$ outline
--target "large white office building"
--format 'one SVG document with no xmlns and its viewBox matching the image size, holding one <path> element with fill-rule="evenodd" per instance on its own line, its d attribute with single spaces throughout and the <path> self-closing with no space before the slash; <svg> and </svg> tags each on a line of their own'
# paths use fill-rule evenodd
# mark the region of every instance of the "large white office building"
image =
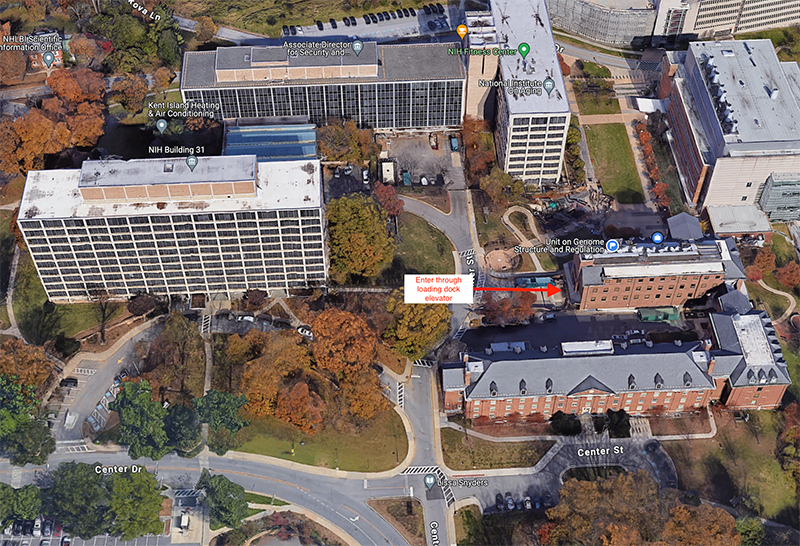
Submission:
<svg viewBox="0 0 800 546">
<path fill-rule="evenodd" d="M 525 58 L 518 53 L 511 55 L 499 55 L 499 69 L 494 83 L 497 87 L 497 116 L 495 139 L 498 163 L 507 173 L 529 185 L 538 187 L 556 184 L 560 180 L 567 131 L 570 119 L 570 108 L 544 0 L 491 0 L 491 10 L 497 32 L 498 48 L 516 50 L 522 42 L 529 44 L 530 52 Z M 482 62 L 480 58 L 471 55 L 470 62 Z"/>
<path fill-rule="evenodd" d="M 49 300 L 56 302 L 77 302 L 89 300 L 96 291 L 106 291 L 121 298 L 144 292 L 165 295 L 201 294 L 227 298 L 235 297 L 248 289 L 261 289 L 273 293 L 326 284 L 327 269 L 319 161 L 311 160 L 257 163 L 255 156 L 201 157 L 192 171 L 184 158 L 85 161 L 81 169 L 29 171 L 20 209 L 19 225 Z"/>
</svg>

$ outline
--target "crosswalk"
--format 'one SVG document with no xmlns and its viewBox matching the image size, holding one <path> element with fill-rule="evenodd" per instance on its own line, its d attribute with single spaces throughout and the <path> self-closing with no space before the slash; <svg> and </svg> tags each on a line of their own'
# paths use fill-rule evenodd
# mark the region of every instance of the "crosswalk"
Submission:
<svg viewBox="0 0 800 546">
<path fill-rule="evenodd" d="M 212 318 L 211 315 L 203 315 L 200 327 L 200 334 L 207 334 L 211 332 L 211 322 Z"/>
<path fill-rule="evenodd" d="M 404 408 L 404 384 L 402 383 L 398 383 L 397 386 L 397 403 L 400 408 Z"/>
<path fill-rule="evenodd" d="M 57 446 L 57 452 L 62 453 L 92 453 L 97 451 L 86 445 L 71 445 L 69 446 Z"/>
<path fill-rule="evenodd" d="M 448 480 L 442 470 L 437 466 L 419 466 L 413 467 L 413 466 L 405 469 L 401 474 L 412 475 L 421 475 L 434 474 L 437 478 L 437 482 L 440 483 Z M 448 507 L 452 505 L 455 501 L 454 495 L 450 486 L 446 485 L 441 488 L 443 493 Z"/>
<path fill-rule="evenodd" d="M 461 325 L 454 336 L 453 335 L 454 339 L 461 340 L 461 339 L 466 332 L 468 328 L 466 322 L 465 322 L 461 324 Z"/>
<path fill-rule="evenodd" d="M 201 496 L 201 491 L 193 489 L 180 489 L 175 491 L 175 495 L 174 493 L 175 498 L 195 498 Z"/>
<path fill-rule="evenodd" d="M 436 361 L 424 359 L 420 359 L 413 362 L 413 366 L 428 368 L 430 368 L 434 366 L 435 362 Z"/>
</svg>

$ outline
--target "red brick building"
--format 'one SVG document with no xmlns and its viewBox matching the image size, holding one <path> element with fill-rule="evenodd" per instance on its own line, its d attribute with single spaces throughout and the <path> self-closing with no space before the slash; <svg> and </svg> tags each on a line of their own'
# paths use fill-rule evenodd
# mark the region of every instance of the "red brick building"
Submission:
<svg viewBox="0 0 800 546">
<path fill-rule="evenodd" d="M 561 349 L 549 347 L 531 347 L 527 342 L 491 344 L 484 355 L 464 354 L 462 362 L 443 365 L 444 410 L 449 414 L 462 413 L 468 419 L 483 417 L 501 419 L 517 414 L 523 416 L 540 415 L 546 418 L 559 411 L 566 413 L 603 413 L 609 409 L 623 409 L 634 416 L 651 412 L 678 413 L 697 410 L 716 400 L 734 409 L 772 409 L 777 407 L 790 381 L 786 365 L 771 321 L 765 313 L 753 311 L 747 314 L 723 313 L 711 315 L 716 339 L 684 344 L 645 344 L 615 347 L 609 342 L 593 342 L 597 348 L 576 353 L 570 349 L 574 344 L 562 344 Z"/>
<path fill-rule="evenodd" d="M 702 296 L 709 290 L 727 281 L 738 283 L 745 279 L 744 268 L 732 239 L 695 242 L 670 242 L 661 244 L 643 243 L 629 245 L 622 243 L 616 252 L 605 252 L 594 254 L 576 254 L 567 272 L 571 298 L 579 305 L 580 309 L 610 309 L 667 306 L 681 306 L 688 300 Z"/>
</svg>

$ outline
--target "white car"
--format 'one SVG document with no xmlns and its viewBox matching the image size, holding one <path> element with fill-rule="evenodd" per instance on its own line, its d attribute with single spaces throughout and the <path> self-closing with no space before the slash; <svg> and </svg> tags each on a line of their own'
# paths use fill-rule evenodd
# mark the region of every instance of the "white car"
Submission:
<svg viewBox="0 0 800 546">
<path fill-rule="evenodd" d="M 313 341 L 314 337 L 313 333 L 308 326 L 304 325 L 300 325 L 302 326 L 297 327 L 296 331 L 301 335 L 306 338 Z"/>
<path fill-rule="evenodd" d="M 37 517 L 34 522 L 33 531 L 33 536 L 36 537 L 41 537 L 42 533 L 42 522 L 41 518 Z"/>
</svg>

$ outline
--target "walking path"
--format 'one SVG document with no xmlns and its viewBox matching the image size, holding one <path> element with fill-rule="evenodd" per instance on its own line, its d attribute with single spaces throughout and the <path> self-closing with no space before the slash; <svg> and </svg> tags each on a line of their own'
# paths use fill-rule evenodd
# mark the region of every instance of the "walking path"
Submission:
<svg viewBox="0 0 800 546">
<path fill-rule="evenodd" d="M 24 340 L 18 325 L 13 308 L 13 296 L 20 253 L 19 247 L 15 244 L 15 248 L 7 290 L 6 299 L 6 304 L 7 312 L 9 317 L 10 325 L 8 329 L 0 331 L 0 334 L 11 335 Z"/>
<path fill-rule="evenodd" d="M 759 286 L 768 291 L 774 294 L 782 296 L 789 300 L 789 306 L 780 317 L 772 322 L 778 323 L 786 321 L 791 316 L 795 309 L 796 305 L 796 300 L 790 293 L 784 292 L 773 288 L 765 283 L 763 279 L 758 281 Z"/>
<path fill-rule="evenodd" d="M 541 237 L 536 226 L 532 213 L 527 209 L 523 207 L 515 205 L 507 209 L 502 218 L 503 222 L 510 231 L 514 234 L 524 247 L 532 247 L 537 246 L 522 233 L 510 220 L 510 214 L 517 212 L 523 214 L 526 218 L 531 232 L 534 233 L 538 243 L 541 244 Z M 542 266 L 536 253 L 528 253 L 534 264 L 535 271 L 542 271 L 546 270 Z"/>
</svg>

